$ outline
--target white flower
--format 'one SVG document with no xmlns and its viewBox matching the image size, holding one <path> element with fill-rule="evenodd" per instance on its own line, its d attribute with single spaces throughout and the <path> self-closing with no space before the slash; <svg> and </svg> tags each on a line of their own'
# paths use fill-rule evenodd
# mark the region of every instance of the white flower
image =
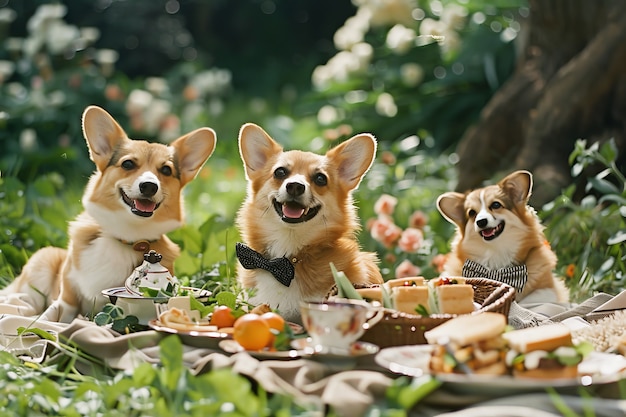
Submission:
<svg viewBox="0 0 626 417">
<path fill-rule="evenodd" d="M 15 69 L 15 65 L 12 61 L 4 60 L 0 60 L 0 83 L 2 83 L 9 78 L 10 78 L 13 73 Z"/>
<path fill-rule="evenodd" d="M 359 68 L 366 68 L 370 63 L 374 54 L 374 50 L 372 46 L 368 43 L 364 42 L 361 42 L 352 46 L 351 52 L 359 59 L 360 64 Z"/>
<path fill-rule="evenodd" d="M 409 26 L 415 22 L 412 16 L 414 8 L 417 8 L 417 0 L 370 0 L 361 4 L 361 7 L 369 9 L 371 14 L 370 24 L 373 26 L 377 26 L 394 25 L 398 23 Z"/>
<path fill-rule="evenodd" d="M 60 20 L 54 20 L 49 23 L 46 39 L 46 47 L 53 55 L 57 55 L 61 54 L 70 48 L 74 41 L 76 41 L 80 36 L 80 32 L 76 26 L 66 24 Z"/>
<path fill-rule="evenodd" d="M 161 96 L 169 91 L 169 86 L 167 82 L 164 78 L 160 77 L 147 77 L 145 81 L 145 85 L 147 90 L 153 94 L 159 96 Z"/>
<path fill-rule="evenodd" d="M 119 57 L 119 53 L 117 51 L 110 49 L 101 49 L 97 51 L 96 57 L 96 61 L 101 64 L 113 64 L 117 61 Z"/>
<path fill-rule="evenodd" d="M 463 28 L 465 24 L 466 17 L 468 16 L 468 12 L 466 8 L 460 5 L 456 4 L 448 4 L 443 10 L 441 17 L 441 21 L 447 24 L 450 29 L 459 30 Z"/>
<path fill-rule="evenodd" d="M 153 95 L 149 92 L 144 90 L 134 89 L 129 95 L 126 104 L 126 111 L 130 114 L 141 113 L 151 105 L 153 99 Z"/>
<path fill-rule="evenodd" d="M 88 44 L 92 44 L 96 42 L 100 37 L 100 32 L 98 28 L 94 27 L 82 27 L 84 28 L 80 28 L 80 35 Z"/>
<path fill-rule="evenodd" d="M 425 18 L 420 25 L 419 31 L 420 35 L 427 36 L 439 37 L 443 35 L 447 28 L 445 23 L 431 18 Z"/>
<path fill-rule="evenodd" d="M 14 21 L 17 16 L 17 13 L 13 9 L 5 7 L 5 8 L 0 9 L 0 24 L 8 24 Z"/>
<path fill-rule="evenodd" d="M 400 68 L 401 79 L 406 86 L 410 87 L 414 87 L 418 85 L 422 82 L 424 75 L 424 70 L 419 64 L 415 63 L 404 63 Z"/>
<path fill-rule="evenodd" d="M 36 150 L 38 145 L 37 140 L 37 135 L 35 130 L 29 128 L 25 129 L 20 133 L 19 140 L 20 147 L 22 150 L 27 152 Z"/>
<path fill-rule="evenodd" d="M 230 88 L 232 76 L 231 72 L 228 70 L 213 68 L 197 74 L 190 80 L 190 84 L 197 89 L 200 95 L 218 95 L 224 93 Z"/>
<path fill-rule="evenodd" d="M 375 106 L 376 111 L 379 115 L 389 117 L 394 117 L 397 113 L 398 109 L 394 99 L 392 95 L 388 93 L 381 93 L 377 99 Z"/>
<path fill-rule="evenodd" d="M 416 33 L 413 29 L 408 28 L 400 24 L 395 24 L 389 31 L 387 35 L 386 42 L 386 46 L 390 49 L 397 54 L 404 54 L 409 51 L 414 44 L 415 43 Z"/>
<path fill-rule="evenodd" d="M 338 120 L 339 116 L 338 109 L 331 105 L 326 105 L 321 107 L 317 115 L 318 122 L 322 125 L 330 125 L 334 123 Z"/>
</svg>

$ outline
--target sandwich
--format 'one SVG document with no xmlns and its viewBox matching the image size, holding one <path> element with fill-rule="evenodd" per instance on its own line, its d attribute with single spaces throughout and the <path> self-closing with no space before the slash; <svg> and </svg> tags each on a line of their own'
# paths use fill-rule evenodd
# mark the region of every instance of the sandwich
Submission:
<svg viewBox="0 0 626 417">
<path fill-rule="evenodd" d="M 361 288 L 357 288 L 356 291 L 365 301 L 370 302 L 376 302 L 383 303 L 383 297 L 382 288 L 379 286 L 373 286 L 371 287 Z"/>
<path fill-rule="evenodd" d="M 417 276 L 415 277 L 409 277 L 399 278 L 388 280 L 385 284 L 390 288 L 401 286 L 420 286 L 425 284 L 425 278 L 421 276 Z"/>
<path fill-rule="evenodd" d="M 429 301 L 429 288 L 425 285 L 412 285 L 410 286 L 396 286 L 391 288 L 392 291 L 391 296 L 394 309 L 398 311 L 410 314 L 416 314 L 419 312 L 424 312 L 428 305 Z"/>
<path fill-rule="evenodd" d="M 592 348 L 589 343 L 582 343 L 575 346 L 572 340 L 570 329 L 562 324 L 548 324 L 534 327 L 510 331 L 504 335 L 509 347 L 509 351 L 506 356 L 507 366 L 512 369 L 513 376 L 519 377 L 549 379 L 562 378 L 574 378 L 578 376 L 578 365 Z"/>
<path fill-rule="evenodd" d="M 475 310 L 474 301 L 474 290 L 472 285 L 466 283 L 465 279 L 461 277 L 441 277 L 432 280 L 434 288 L 433 300 L 434 304 L 432 310 L 444 314 L 469 314 Z"/>
<path fill-rule="evenodd" d="M 506 341 L 502 337 L 507 325 L 506 316 L 492 312 L 485 312 L 481 313 L 457 316 L 430 330 L 426 331 L 424 335 L 428 343 L 434 346 L 430 360 L 430 369 L 435 373 L 457 373 L 502 375 L 509 372 L 505 363 L 506 351 Z"/>
</svg>

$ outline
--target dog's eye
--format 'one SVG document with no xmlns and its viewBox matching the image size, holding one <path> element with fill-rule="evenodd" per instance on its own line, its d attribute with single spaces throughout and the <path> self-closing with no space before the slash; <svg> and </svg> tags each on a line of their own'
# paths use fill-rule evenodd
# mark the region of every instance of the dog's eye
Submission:
<svg viewBox="0 0 626 417">
<path fill-rule="evenodd" d="M 326 175 L 325 175 L 321 173 L 318 173 L 313 176 L 313 181 L 316 185 L 321 186 L 326 186 L 328 182 L 327 179 Z"/>
<path fill-rule="evenodd" d="M 126 160 L 121 163 L 121 167 L 126 170 L 131 170 L 135 168 L 136 167 L 135 163 L 131 160 Z"/>
<path fill-rule="evenodd" d="M 497 202 L 493 202 L 490 206 L 491 209 L 498 209 L 502 207 L 501 203 L 500 203 L 496 201 Z"/>
<path fill-rule="evenodd" d="M 471 209 L 468 212 L 468 216 L 471 218 L 475 217 L 477 213 L 476 212 L 475 210 Z"/>
<path fill-rule="evenodd" d="M 274 172 L 274 177 L 278 179 L 282 179 L 287 177 L 288 173 L 287 169 L 283 167 L 278 167 Z"/>
<path fill-rule="evenodd" d="M 172 169 L 171 167 L 166 165 L 167 166 L 163 166 L 160 170 L 161 173 L 166 176 L 171 176 L 172 174 Z"/>
</svg>

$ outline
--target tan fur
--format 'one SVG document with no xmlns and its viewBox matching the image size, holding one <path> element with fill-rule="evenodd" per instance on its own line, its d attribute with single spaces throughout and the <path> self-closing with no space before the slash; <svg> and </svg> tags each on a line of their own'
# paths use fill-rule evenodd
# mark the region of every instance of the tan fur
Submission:
<svg viewBox="0 0 626 417">
<path fill-rule="evenodd" d="M 528 279 L 523 292 L 515 297 L 519 302 L 538 289 L 553 289 L 554 300 L 546 299 L 545 301 L 565 301 L 569 298 L 567 289 L 562 281 L 553 275 L 557 260 L 543 232 L 544 228 L 532 207 L 528 206 L 532 188 L 532 174 L 527 171 L 515 171 L 497 184 L 488 186 L 465 193 L 449 192 L 442 194 L 437 201 L 437 206 L 442 215 L 457 227 L 451 250 L 444 268 L 444 274 L 460 276 L 464 262 L 469 259 L 479 263 L 490 269 L 497 269 L 513 265 L 526 265 L 528 272 Z M 482 218 L 492 227 L 499 222 L 504 221 L 504 228 L 500 235 L 490 240 L 483 239 L 476 221 Z"/>
<path fill-rule="evenodd" d="M 99 311 L 107 300 L 101 293 L 104 289 L 123 286 L 126 278 L 143 260 L 143 253 L 133 249 L 132 242 L 143 240 L 151 241 L 149 247 L 163 255 L 162 264 L 173 273 L 174 261 L 180 253 L 179 248 L 165 234 L 181 226 L 183 222 L 183 203 L 181 193 L 184 186 L 195 177 L 215 148 L 216 138 L 213 129 L 201 128 L 182 136 L 168 146 L 161 144 L 129 139 L 117 122 L 104 109 L 90 105 L 83 114 L 83 132 L 89 149 L 90 157 L 97 169 L 90 178 L 82 199 L 85 211 L 69 224 L 69 243 L 67 251 L 56 248 L 43 248 L 32 256 L 20 275 L 3 293 L 26 292 L 36 299 L 36 310 L 41 311 L 48 307 L 42 317 L 48 320 L 69 322 L 79 314 L 87 315 Z M 143 215 L 133 213 L 128 202 L 124 201 L 123 195 L 137 207 Z M 142 191 L 146 184 L 157 186 L 154 193 Z"/>
<path fill-rule="evenodd" d="M 334 283 L 330 267 L 331 262 L 354 283 L 383 283 L 377 264 L 378 260 L 376 254 L 361 252 L 356 237 L 359 225 L 351 194 L 374 161 L 376 142 L 372 135 L 364 134 L 358 135 L 332 149 L 323 155 L 295 150 L 286 151 L 259 127 L 252 124 L 246 124 L 241 129 L 239 137 L 240 152 L 248 182 L 247 196 L 238 213 L 237 221 L 244 243 L 269 258 L 286 257 L 295 260 L 295 278 L 289 287 L 279 284 L 270 273 L 260 269 L 245 269 L 239 265 L 238 278 L 245 288 L 254 288 L 253 303 L 268 303 L 290 319 L 299 320 L 299 300 L 322 300 Z M 306 221 L 290 223 L 283 221 L 274 206 L 275 198 L 283 202 L 286 184 L 295 181 L 304 186 L 305 190 L 299 201 L 303 206 L 320 208 L 316 216 Z M 315 184 L 317 174 L 327 177 L 327 185 Z M 275 173 L 279 168 L 285 168 L 285 178 L 276 178 Z"/>
</svg>

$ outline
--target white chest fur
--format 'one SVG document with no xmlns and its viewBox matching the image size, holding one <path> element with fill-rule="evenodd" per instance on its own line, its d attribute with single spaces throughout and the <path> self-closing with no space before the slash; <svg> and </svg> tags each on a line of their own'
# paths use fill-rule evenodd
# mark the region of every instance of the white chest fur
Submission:
<svg viewBox="0 0 626 417">
<path fill-rule="evenodd" d="M 131 273 L 143 260 L 143 253 L 136 251 L 130 246 L 122 243 L 115 239 L 106 237 L 100 237 L 92 241 L 90 245 L 82 250 L 79 255 L 79 263 L 73 267 L 69 273 L 69 277 L 80 300 L 80 313 L 89 315 L 93 310 L 98 311 L 109 301 L 100 293 L 105 289 L 124 286 L 124 282 Z"/>
<path fill-rule="evenodd" d="M 271 273 L 264 271 L 258 271 L 256 276 L 257 284 L 254 294 L 250 301 L 254 304 L 267 303 L 273 309 L 277 309 L 284 318 L 289 321 L 300 322 L 300 304 L 302 297 L 297 278 L 294 278 L 288 287 L 277 281 Z M 321 299 L 326 295 L 324 293 L 313 297 Z"/>
</svg>

